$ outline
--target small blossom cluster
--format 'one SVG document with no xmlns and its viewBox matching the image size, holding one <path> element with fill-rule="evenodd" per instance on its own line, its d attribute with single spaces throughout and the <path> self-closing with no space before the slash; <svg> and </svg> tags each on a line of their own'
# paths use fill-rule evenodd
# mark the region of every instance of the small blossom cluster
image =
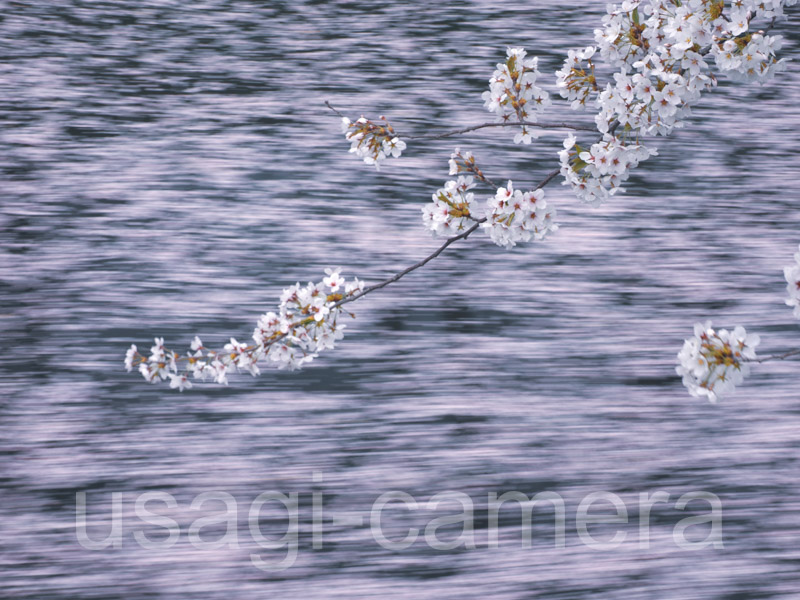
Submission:
<svg viewBox="0 0 800 600">
<path fill-rule="evenodd" d="M 641 2 L 636 1 L 625 1 L 619 6 L 612 4 L 606 5 L 607 11 L 602 20 L 603 27 L 594 31 L 595 41 L 602 57 L 614 67 L 631 64 L 642 57 L 647 50 L 648 42 L 644 35 L 645 28 L 641 22 L 641 16 L 638 9 Z"/>
<path fill-rule="evenodd" d="M 156 338 L 148 357 L 139 353 L 135 344 L 127 351 L 124 363 L 129 372 L 136 366 L 147 382 L 155 383 L 169 379 L 171 388 L 182 390 L 193 387 L 189 377 L 205 381 L 207 378 L 220 384 L 227 384 L 229 373 L 245 371 L 254 376 L 260 373 L 259 362 L 263 361 L 280 369 L 296 370 L 312 361 L 322 350 L 334 348 L 336 341 L 342 339 L 345 324 L 338 322 L 343 309 L 338 305 L 343 299 L 352 299 L 364 289 L 364 283 L 355 278 L 348 283 L 337 269 L 325 269 L 323 281 L 302 286 L 298 283 L 283 290 L 279 311 L 266 313 L 259 319 L 252 337 L 253 343 L 242 343 L 233 338 L 219 351 L 206 349 L 199 338 L 195 337 L 185 357 L 165 348 L 163 338 Z"/>
<path fill-rule="evenodd" d="M 734 81 L 750 82 L 755 81 L 763 82 L 786 68 L 785 58 L 778 60 L 775 54 L 782 46 L 782 36 L 770 36 L 757 33 L 722 41 L 711 45 L 711 53 L 715 60 L 718 68 L 726 73 Z"/>
<path fill-rule="evenodd" d="M 540 73 L 538 69 L 538 58 L 525 59 L 527 52 L 521 48 L 508 48 L 506 63 L 498 63 L 494 72 L 489 81 L 490 89 L 482 94 L 485 108 L 497 115 L 498 121 L 513 123 L 536 123 L 537 113 L 543 110 L 551 104 L 548 92 L 535 84 Z M 514 143 L 530 144 L 532 139 L 538 137 L 535 128 L 523 125 L 514 138 Z"/>
<path fill-rule="evenodd" d="M 177 363 L 179 356 L 175 353 L 165 348 L 164 342 L 164 338 L 154 338 L 154 344 L 150 350 L 150 355 L 146 358 L 139 353 L 136 345 L 132 345 L 126 353 L 124 364 L 128 372 L 132 371 L 133 367 L 137 365 L 139 371 L 148 382 L 155 382 L 172 378 L 173 374 L 177 372 Z M 191 387 L 191 383 L 190 385 L 184 387 Z"/>
<path fill-rule="evenodd" d="M 571 102 L 571 110 L 579 110 L 585 107 L 593 92 L 597 92 L 598 90 L 595 74 L 595 67 L 592 60 L 597 48 L 589 46 L 583 49 L 568 50 L 568 56 L 561 70 L 556 71 L 556 84 L 561 96 Z"/>
<path fill-rule="evenodd" d="M 488 200 L 487 220 L 482 225 L 496 245 L 509 249 L 519 242 L 538 241 L 543 240 L 548 234 L 557 230 L 558 226 L 555 222 L 555 209 L 548 207 L 542 188 L 524 193 L 513 188 L 513 182 L 509 180 L 506 186 L 498 188 L 496 194 Z"/>
<path fill-rule="evenodd" d="M 678 364 L 676 371 L 692 396 L 708 398 L 713 404 L 722 396 L 733 392 L 736 385 L 740 385 L 749 372 L 749 362 L 757 359 L 755 349 L 761 340 L 757 334 L 747 334 L 743 327 L 738 326 L 731 332 L 724 330 L 715 331 L 711 326 L 711 320 L 704 323 L 697 323 L 694 328 L 694 337 L 687 339 L 678 355 Z"/>
<path fill-rule="evenodd" d="M 655 150 L 640 144 L 629 143 L 607 133 L 602 140 L 592 145 L 588 150 L 584 150 L 578 145 L 574 136 L 570 134 L 564 142 L 564 149 L 559 152 L 561 173 L 564 177 L 563 185 L 569 185 L 579 200 L 594 207 L 602 204 L 619 191 L 625 191 L 620 186 L 629 176 L 629 170 L 637 166 L 639 162 L 657 154 Z"/>
<path fill-rule="evenodd" d="M 482 181 L 487 182 L 486 178 L 481 170 L 478 166 L 472 153 L 468 151 L 463 152 L 457 147 L 451 155 L 449 161 L 449 175 L 458 175 L 462 173 L 470 173 Z"/>
<path fill-rule="evenodd" d="M 474 195 L 470 190 L 475 187 L 473 176 L 460 176 L 455 180 L 447 181 L 443 188 L 437 190 L 432 196 L 432 202 L 422 208 L 423 225 L 435 235 L 448 237 L 462 232 L 472 225 L 476 220 L 473 214 L 477 212 L 478 207 Z"/>
<path fill-rule="evenodd" d="M 726 24 L 723 20 L 725 26 L 724 30 L 733 35 L 738 35 L 748 31 L 750 22 L 754 19 L 778 19 L 784 15 L 784 7 L 794 5 L 798 0 L 732 0 Z"/>
<path fill-rule="evenodd" d="M 407 144 L 396 136 L 394 130 L 383 115 L 378 118 L 382 123 L 374 123 L 362 116 L 353 123 L 348 117 L 342 117 L 342 130 L 347 140 L 351 142 L 350 152 L 355 153 L 363 159 L 365 163 L 375 165 L 376 169 L 380 170 L 380 163 L 388 157 L 399 157 Z"/>
<path fill-rule="evenodd" d="M 685 53 L 682 64 L 686 64 L 686 71 L 676 73 L 666 69 L 664 63 L 654 55 L 650 55 L 644 60 L 634 64 L 639 70 L 636 74 L 614 73 L 615 85 L 609 84 L 598 94 L 597 103 L 600 109 L 595 118 L 598 130 L 604 133 L 609 131 L 612 123 L 616 122 L 626 131 L 641 135 L 668 135 L 677 127 L 681 127 L 684 121 L 690 114 L 690 103 L 699 99 L 701 91 L 713 85 L 715 81 L 703 72 L 707 65 L 700 54 L 690 51 Z M 693 69 L 697 69 L 696 75 L 691 75 Z"/>
<path fill-rule="evenodd" d="M 431 202 L 422 208 L 423 224 L 433 235 L 447 237 L 459 234 L 478 222 L 495 243 L 508 249 L 520 242 L 544 239 L 548 234 L 557 230 L 558 226 L 555 222 L 555 209 L 548 207 L 542 189 L 526 192 L 514 189 L 512 181 L 508 181 L 507 186 L 498 188 L 494 196 L 489 197 L 483 210 L 484 215 L 479 217 L 480 208 L 472 190 L 475 186 L 473 176 L 458 176 L 457 180 L 451 180 L 433 194 Z M 466 161 L 476 169 L 474 160 L 469 153 L 462 154 L 456 149 L 456 171 L 460 161 Z"/>
<path fill-rule="evenodd" d="M 787 305 L 794 308 L 793 313 L 796 318 L 800 320 L 800 250 L 794 256 L 795 260 L 795 264 L 784 269 L 784 275 L 787 282 L 787 292 L 789 297 L 786 301 Z"/>
</svg>

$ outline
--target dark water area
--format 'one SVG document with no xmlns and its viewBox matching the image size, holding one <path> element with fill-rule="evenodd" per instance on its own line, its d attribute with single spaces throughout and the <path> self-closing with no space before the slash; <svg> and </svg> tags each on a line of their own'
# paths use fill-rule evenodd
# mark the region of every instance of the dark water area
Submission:
<svg viewBox="0 0 800 600">
<path fill-rule="evenodd" d="M 797 348 L 800 330 L 785 304 L 783 272 L 800 242 L 798 137 L 800 78 L 796 62 L 765 87 L 724 82 L 700 103 L 685 129 L 655 143 L 661 154 L 639 166 L 622 194 L 600 209 L 587 209 L 556 183 L 546 189 L 563 227 L 548 241 L 505 251 L 478 234 L 402 281 L 355 304 L 345 340 L 302 372 L 235 376 L 228 387 L 201 384 L 182 394 L 125 372 L 121 361 L 131 342 L 147 349 L 156 334 L 181 351 L 197 333 L 209 346 L 249 337 L 258 315 L 275 308 L 284 286 L 319 279 L 328 266 L 373 283 L 419 260 L 438 246 L 421 227 L 421 207 L 447 178 L 447 159 L 454 146 L 474 151 L 489 176 L 529 187 L 556 165 L 563 133 L 549 132 L 531 146 L 515 147 L 512 132 L 486 129 L 452 140 L 415 143 L 378 173 L 351 154 L 325 99 L 352 116 L 386 114 L 402 134 L 417 135 L 490 121 L 479 97 L 508 44 L 536 54 L 549 92 L 567 49 L 588 44 L 604 10 L 602 3 L 407 2 L 99 1 L 5 2 L 0 18 L 0 320 L 4 350 L 0 368 L 0 597 L 13 599 L 497 598 L 719 599 L 800 598 L 800 409 L 796 360 L 760 365 L 735 395 L 715 406 L 689 396 L 674 373 L 675 355 L 699 319 L 760 333 L 765 355 Z M 709 514 L 707 501 L 675 507 L 683 493 L 712 493 L 721 501 L 723 547 L 683 548 L 675 542 L 676 525 L 687 516 Z M 476 548 L 436 549 L 423 541 L 426 523 L 463 512 L 453 493 L 435 510 L 427 502 L 447 490 L 473 502 Z M 616 494 L 628 512 L 627 523 L 589 526 L 592 536 L 608 542 L 618 529 L 626 537 L 616 548 L 594 549 L 581 540 L 575 521 L 580 502 L 592 492 Z M 510 503 L 491 527 L 489 493 L 557 494 L 566 504 L 566 543 L 554 543 L 553 508 L 537 503 L 526 549 L 519 509 Z M 219 498 L 192 510 L 191 502 L 204 492 L 225 492 L 234 500 L 236 542 L 214 549 L 193 544 L 188 533 L 196 519 L 225 510 Z M 290 510 L 273 501 L 260 510 L 259 532 L 287 544 L 271 550 L 259 545 L 247 517 L 260 493 L 298 493 L 296 561 L 281 572 L 256 567 L 250 555 L 276 566 L 292 547 Z M 86 492 L 90 539 L 101 540 L 112 530 L 112 493 L 121 492 L 121 546 L 92 551 L 81 545 L 75 523 L 79 492 Z M 378 497 L 392 490 L 411 495 L 419 510 L 394 502 L 382 512 L 382 533 L 397 542 L 414 526 L 421 534 L 407 549 L 387 549 L 375 540 L 369 519 Z M 169 548 L 144 548 L 136 534 L 163 543 L 168 529 L 139 519 L 136 504 L 146 492 L 172 496 L 174 507 L 154 500 L 148 510 L 176 521 L 180 535 Z M 670 494 L 650 511 L 649 544 L 642 543 L 640 494 Z M 798 59 L 797 7 L 792 8 L 782 56 Z M 322 548 L 315 547 L 315 497 L 324 502 Z M 591 124 L 591 116 L 554 107 L 550 117 Z M 687 529 L 686 540 L 704 541 L 712 527 L 704 522 Z M 461 524 L 439 527 L 438 540 L 458 540 Z M 202 540 L 221 539 L 225 522 L 202 529 Z M 592 513 L 613 514 L 608 502 L 595 505 Z"/>
</svg>

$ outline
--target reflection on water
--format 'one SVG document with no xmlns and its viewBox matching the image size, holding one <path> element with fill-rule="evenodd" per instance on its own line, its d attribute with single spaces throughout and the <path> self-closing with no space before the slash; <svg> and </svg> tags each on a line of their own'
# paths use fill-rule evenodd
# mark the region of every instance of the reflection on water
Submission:
<svg viewBox="0 0 800 600">
<path fill-rule="evenodd" d="M 352 597 L 765 598 L 791 597 L 797 590 L 800 413 L 797 406 L 797 362 L 761 366 L 737 396 L 715 408 L 687 396 L 673 372 L 674 356 L 695 320 L 712 317 L 722 326 L 741 324 L 762 334 L 766 353 L 797 346 L 798 331 L 784 305 L 782 272 L 800 241 L 794 182 L 800 174 L 795 146 L 800 80 L 793 69 L 765 88 L 723 85 L 697 109 L 692 125 L 659 145 L 660 156 L 642 165 L 621 197 L 601 210 L 586 210 L 555 184 L 546 193 L 559 210 L 562 229 L 549 242 L 506 252 L 477 236 L 392 288 L 361 301 L 342 347 L 299 374 L 276 373 L 178 394 L 124 373 L 121 358 L 130 342 L 146 347 L 156 334 L 181 347 L 197 333 L 207 342 L 247 337 L 257 316 L 274 305 L 283 286 L 317 278 L 328 265 L 373 282 L 414 262 L 435 248 L 420 225 L 420 207 L 447 176 L 447 157 L 455 144 L 475 151 L 490 176 L 529 185 L 553 166 L 561 137 L 549 134 L 529 149 L 511 148 L 508 132 L 484 130 L 465 138 L 414 146 L 378 174 L 349 155 L 336 117 L 322 106 L 325 99 L 351 113 L 388 114 L 402 132 L 415 133 L 487 121 L 479 96 L 506 45 L 525 45 L 551 73 L 568 47 L 587 43 L 603 7 L 535 2 L 522 6 L 492 1 L 377 5 L 369 2 L 260 2 L 241 0 L 98 2 L 69 1 L 60 4 L 12 2 L 0 21 L 5 58 L 0 65 L 2 329 L 6 352 L 0 367 L 3 495 L 2 596 L 17 598 L 174 598 Z M 476 550 L 435 550 L 420 542 L 397 552 L 380 548 L 369 531 L 369 510 L 389 490 L 403 490 L 421 503 L 447 489 L 465 494 L 475 503 Z M 246 516 L 257 495 L 268 490 L 299 494 L 298 557 L 293 568 L 273 574 L 251 566 L 251 553 L 278 561 L 283 554 L 256 546 Z M 498 550 L 488 548 L 488 494 L 554 492 L 566 502 L 566 545 L 554 549 L 552 509 L 537 508 L 532 525 L 533 549 L 520 548 L 519 511 L 501 513 Z M 627 538 L 616 550 L 596 551 L 579 542 L 574 519 L 580 499 L 594 491 L 615 492 L 628 506 Z M 674 508 L 678 496 L 697 489 L 722 499 L 724 549 L 682 550 L 672 540 L 673 527 L 690 512 Z M 186 537 L 197 515 L 221 512 L 219 502 L 194 512 L 189 505 L 201 492 L 229 492 L 238 505 L 239 547 L 197 550 Z M 144 550 L 133 534 L 148 527 L 135 516 L 135 498 L 148 491 L 169 493 L 178 506 L 161 509 L 181 526 L 181 538 L 168 550 Z M 100 540 L 110 529 L 112 492 L 122 492 L 123 547 L 92 552 L 78 545 L 75 528 L 76 492 L 87 491 L 91 538 Z M 394 541 L 436 516 L 459 513 L 458 504 L 445 504 L 439 512 L 385 510 L 385 534 Z M 326 520 L 323 549 L 313 549 L 312 496 L 316 491 L 330 515 L 363 516 L 364 525 Z M 649 549 L 639 548 L 639 493 L 671 493 L 671 502 L 653 506 Z M 262 514 L 262 530 L 276 540 L 286 531 L 286 516 L 274 502 Z M 784 56 L 796 55 L 797 35 L 791 24 Z M 164 539 L 165 529 L 150 525 L 152 539 Z"/>
</svg>

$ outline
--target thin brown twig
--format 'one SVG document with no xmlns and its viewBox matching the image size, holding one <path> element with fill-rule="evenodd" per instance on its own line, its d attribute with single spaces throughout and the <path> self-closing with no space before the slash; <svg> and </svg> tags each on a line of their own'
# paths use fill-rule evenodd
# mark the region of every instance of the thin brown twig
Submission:
<svg viewBox="0 0 800 600">
<path fill-rule="evenodd" d="M 480 179 L 485 183 L 496 189 L 500 187 L 499 185 L 498 185 L 490 179 L 484 176 L 482 178 L 478 178 Z"/>
<path fill-rule="evenodd" d="M 747 362 L 753 362 L 762 363 L 771 361 L 776 360 L 784 360 L 791 357 L 800 355 L 800 349 L 796 349 L 791 351 L 790 351 L 783 354 L 766 356 L 761 358 L 758 358 Z"/>
<path fill-rule="evenodd" d="M 596 131 L 596 127 L 573 125 L 563 122 L 533 122 L 524 121 L 520 122 L 485 123 L 479 125 L 467 127 L 460 129 L 437 134 L 417 136 L 403 136 L 403 139 L 409 140 L 440 139 L 457 135 L 485 128 L 496 127 L 518 127 L 522 126 L 533 127 L 544 129 L 569 129 L 579 131 Z"/>
<path fill-rule="evenodd" d="M 473 168 L 468 168 L 466 172 L 471 173 L 480 181 L 495 189 L 495 190 L 500 187 L 499 185 L 489 178 L 481 171 L 477 167 L 473 161 Z M 469 217 L 473 220 L 478 220 L 471 217 Z"/>
<path fill-rule="evenodd" d="M 449 238 L 435 251 L 420 261 L 401 271 L 383 281 L 368 287 L 360 292 L 342 300 L 333 305 L 331 308 L 335 308 L 358 299 L 372 292 L 387 286 L 397 281 L 406 275 L 420 268 L 440 255 L 449 246 L 459 240 L 465 239 L 477 229 L 482 223 L 486 221 L 486 217 L 479 219 L 467 230 L 459 234 Z"/>
<path fill-rule="evenodd" d="M 763 30 L 758 31 L 763 35 L 766 35 L 775 25 L 777 21 L 777 17 L 773 17 L 771 20 L 770 24 Z"/>
<path fill-rule="evenodd" d="M 437 134 L 414 136 L 401 135 L 404 140 L 440 139 L 474 131 L 485 128 L 498 127 L 523 126 L 545 129 L 569 129 L 579 131 L 596 131 L 595 127 L 577 125 L 573 125 L 563 122 L 533 122 L 524 121 L 520 122 L 515 122 L 485 123 L 460 129 L 448 131 Z M 327 107 L 340 117 L 345 118 L 344 114 L 332 106 L 330 102 L 326 100 L 325 103 Z"/>
<path fill-rule="evenodd" d="M 325 100 L 324 102 L 328 108 L 338 115 L 339 116 L 343 118 L 346 116 L 334 107 L 331 104 L 328 100 Z"/>
<path fill-rule="evenodd" d="M 552 181 L 561 171 L 561 167 L 557 167 L 547 174 L 547 176 L 533 189 L 540 189 L 544 187 Z"/>
</svg>

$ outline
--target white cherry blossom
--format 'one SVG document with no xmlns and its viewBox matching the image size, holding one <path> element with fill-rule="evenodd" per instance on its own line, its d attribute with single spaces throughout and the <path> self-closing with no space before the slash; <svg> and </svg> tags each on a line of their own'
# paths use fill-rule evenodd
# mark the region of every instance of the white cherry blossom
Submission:
<svg viewBox="0 0 800 600">
<path fill-rule="evenodd" d="M 192 383 L 189 380 L 186 374 L 179 374 L 169 374 L 171 380 L 170 383 L 170 388 L 177 389 L 182 392 L 185 389 L 189 389 L 192 387 Z"/>
</svg>

